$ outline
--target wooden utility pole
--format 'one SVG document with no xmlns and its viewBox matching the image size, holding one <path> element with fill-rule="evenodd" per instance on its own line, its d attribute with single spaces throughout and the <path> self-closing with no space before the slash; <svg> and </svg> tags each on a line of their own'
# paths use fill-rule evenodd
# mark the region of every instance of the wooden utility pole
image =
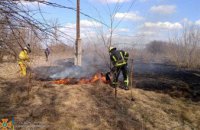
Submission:
<svg viewBox="0 0 200 130">
<path fill-rule="evenodd" d="M 76 38 L 75 53 L 75 65 L 81 66 L 82 51 L 82 48 L 80 36 L 80 0 L 77 0 L 77 12 L 76 27 Z"/>
</svg>

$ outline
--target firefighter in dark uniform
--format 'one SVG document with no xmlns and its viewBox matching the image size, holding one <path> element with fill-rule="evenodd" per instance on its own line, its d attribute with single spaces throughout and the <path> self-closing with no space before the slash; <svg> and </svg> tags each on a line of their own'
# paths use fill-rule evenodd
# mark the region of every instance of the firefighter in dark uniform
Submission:
<svg viewBox="0 0 200 130">
<path fill-rule="evenodd" d="M 44 52 L 46 57 L 46 61 L 48 61 L 48 58 L 50 54 L 50 52 L 49 48 L 46 48 Z"/>
<path fill-rule="evenodd" d="M 129 82 L 128 71 L 127 63 L 129 55 L 128 52 L 122 50 L 118 50 L 114 47 L 110 47 L 109 50 L 110 55 L 110 59 L 113 65 L 113 66 L 111 70 L 111 71 L 114 75 L 114 78 L 112 83 L 114 86 L 115 88 L 118 82 L 118 78 L 120 74 L 121 70 L 123 75 L 124 80 L 124 84 L 123 89 L 128 90 L 129 90 L 128 86 Z"/>
</svg>

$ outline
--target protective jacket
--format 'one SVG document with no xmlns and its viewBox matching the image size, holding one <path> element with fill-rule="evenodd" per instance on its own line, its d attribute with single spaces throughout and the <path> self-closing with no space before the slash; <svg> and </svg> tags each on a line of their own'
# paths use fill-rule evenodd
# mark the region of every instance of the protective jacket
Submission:
<svg viewBox="0 0 200 130">
<path fill-rule="evenodd" d="M 113 50 L 115 51 L 111 51 L 110 59 L 111 59 L 113 66 L 118 67 L 120 67 L 127 64 L 128 59 L 129 55 L 128 53 L 122 50 Z"/>
<path fill-rule="evenodd" d="M 20 60 L 27 61 L 25 60 L 29 61 L 29 59 L 28 52 L 26 50 L 22 50 L 19 54 L 19 60 Z"/>
</svg>

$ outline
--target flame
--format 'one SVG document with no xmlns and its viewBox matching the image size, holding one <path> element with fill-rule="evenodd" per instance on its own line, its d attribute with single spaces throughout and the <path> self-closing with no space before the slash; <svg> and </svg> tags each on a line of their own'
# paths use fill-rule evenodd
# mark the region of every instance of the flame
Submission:
<svg viewBox="0 0 200 130">
<path fill-rule="evenodd" d="M 78 82 L 78 84 L 88 84 L 90 82 L 89 79 L 87 79 L 81 78 Z"/>
<path fill-rule="evenodd" d="M 106 78 L 107 77 L 103 75 L 102 77 L 101 75 L 101 81 L 106 84 L 110 83 L 109 82 Z"/>
<path fill-rule="evenodd" d="M 96 81 L 100 80 L 99 75 L 98 73 L 94 75 L 90 81 L 91 83 L 98 82 Z"/>
<path fill-rule="evenodd" d="M 104 83 L 107 84 L 110 82 L 106 80 L 106 76 L 104 74 L 100 73 L 97 73 L 90 78 L 84 78 L 84 77 L 79 79 L 69 78 L 61 79 L 53 81 L 53 84 L 67 84 L 65 85 L 74 84 L 84 84 L 95 83 L 99 81 Z"/>
<path fill-rule="evenodd" d="M 70 80 L 71 79 L 60 79 L 53 82 L 56 84 L 68 84 Z"/>
</svg>

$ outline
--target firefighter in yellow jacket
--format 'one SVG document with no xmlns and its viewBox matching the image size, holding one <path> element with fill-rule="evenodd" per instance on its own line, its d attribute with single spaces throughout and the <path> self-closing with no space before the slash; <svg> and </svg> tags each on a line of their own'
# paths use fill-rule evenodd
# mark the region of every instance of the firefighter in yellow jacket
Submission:
<svg viewBox="0 0 200 130">
<path fill-rule="evenodd" d="M 124 84 L 123 89 L 128 90 L 129 90 L 128 85 L 129 85 L 128 70 L 127 64 L 129 55 L 128 52 L 122 50 L 118 50 L 114 47 L 111 47 L 109 48 L 110 58 L 113 65 L 113 68 L 110 70 L 114 73 L 114 77 L 112 85 L 113 84 L 116 88 L 117 81 L 118 83 L 118 78 L 121 71 L 122 71 L 123 76 L 124 80 Z"/>
<path fill-rule="evenodd" d="M 27 47 L 22 48 L 24 49 L 19 53 L 19 58 L 18 63 L 20 68 L 20 72 L 23 78 L 24 77 L 25 77 L 27 73 L 27 62 L 31 61 L 30 60 L 28 55 L 28 51 L 29 52 Z"/>
</svg>

